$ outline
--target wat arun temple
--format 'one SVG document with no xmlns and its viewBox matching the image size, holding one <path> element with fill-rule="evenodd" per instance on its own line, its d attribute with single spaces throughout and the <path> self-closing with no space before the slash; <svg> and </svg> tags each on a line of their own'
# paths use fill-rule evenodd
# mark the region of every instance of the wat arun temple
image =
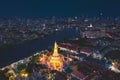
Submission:
<svg viewBox="0 0 120 80">
<path fill-rule="evenodd" d="M 40 59 L 40 63 L 48 66 L 48 69 L 53 70 L 62 71 L 64 63 L 65 63 L 64 56 L 58 53 L 58 45 L 55 41 L 54 46 L 53 54 L 49 55 L 50 56 L 43 54 L 43 55 Z"/>
</svg>

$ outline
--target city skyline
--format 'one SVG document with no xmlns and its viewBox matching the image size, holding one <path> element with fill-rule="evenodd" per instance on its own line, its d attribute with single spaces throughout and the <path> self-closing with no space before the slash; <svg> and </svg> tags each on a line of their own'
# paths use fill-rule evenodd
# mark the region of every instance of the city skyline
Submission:
<svg viewBox="0 0 120 80">
<path fill-rule="evenodd" d="M 99 0 L 101 1 L 95 0 L 91 0 L 93 1 L 87 0 L 74 0 L 76 1 L 70 0 L 58 0 L 60 1 L 52 0 L 53 1 L 49 0 L 22 0 L 18 1 L 14 0 L 11 1 L 7 0 L 5 0 L 0 1 L 0 11 L 1 9 L 0 17 L 16 17 L 14 16 L 23 17 L 34 17 L 55 16 L 61 17 L 62 16 L 79 16 L 83 15 L 92 16 L 99 16 L 102 12 L 103 16 L 110 16 L 114 17 L 119 16 L 120 12 L 119 10 L 120 6 L 120 1 L 118 0 Z"/>
<path fill-rule="evenodd" d="M 0 0 L 0 80 L 120 80 L 120 22 L 120 0 Z"/>
</svg>

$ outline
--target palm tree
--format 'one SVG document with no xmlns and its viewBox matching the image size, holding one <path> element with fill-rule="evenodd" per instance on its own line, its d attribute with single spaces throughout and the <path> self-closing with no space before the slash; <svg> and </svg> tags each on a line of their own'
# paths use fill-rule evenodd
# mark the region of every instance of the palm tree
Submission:
<svg viewBox="0 0 120 80">
<path fill-rule="evenodd" d="M 74 71 L 72 69 L 68 67 L 65 71 L 67 74 L 67 76 L 71 78 L 71 73 Z"/>
<path fill-rule="evenodd" d="M 59 71 L 55 70 L 51 70 L 50 73 L 52 74 L 52 78 L 55 79 L 55 74 Z"/>
</svg>

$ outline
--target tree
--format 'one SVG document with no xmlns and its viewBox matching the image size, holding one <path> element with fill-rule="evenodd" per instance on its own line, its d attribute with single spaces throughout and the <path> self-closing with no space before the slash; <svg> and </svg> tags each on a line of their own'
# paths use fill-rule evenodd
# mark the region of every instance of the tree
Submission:
<svg viewBox="0 0 120 80">
<path fill-rule="evenodd" d="M 65 71 L 67 73 L 72 73 L 74 71 L 68 67 Z"/>
<path fill-rule="evenodd" d="M 9 79 L 10 80 L 15 80 L 14 76 L 10 76 Z"/>
<path fill-rule="evenodd" d="M 6 76 L 7 73 L 9 69 L 4 69 L 6 70 L 0 70 L 0 80 L 8 80 L 8 76 Z"/>
<path fill-rule="evenodd" d="M 21 72 L 22 70 L 26 70 L 26 66 L 27 68 L 26 64 L 21 64 L 17 66 L 18 71 Z"/>
<path fill-rule="evenodd" d="M 71 73 L 74 71 L 72 69 L 68 67 L 65 71 L 67 74 L 67 76 L 71 78 Z"/>
<path fill-rule="evenodd" d="M 52 70 L 49 72 L 53 74 L 59 72 L 56 70 Z"/>
</svg>

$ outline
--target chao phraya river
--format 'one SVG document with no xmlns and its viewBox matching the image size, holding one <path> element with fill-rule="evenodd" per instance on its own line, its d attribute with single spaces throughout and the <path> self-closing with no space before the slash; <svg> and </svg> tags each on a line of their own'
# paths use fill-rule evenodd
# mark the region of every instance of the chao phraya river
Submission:
<svg viewBox="0 0 120 80">
<path fill-rule="evenodd" d="M 18 45 L 14 47 L 12 47 L 2 51 L 0 51 L 0 67 L 3 67 L 8 65 L 19 60 L 32 55 L 33 54 L 37 52 L 45 49 L 49 47 L 47 46 L 53 46 L 54 42 L 57 41 L 58 43 L 64 39 L 65 38 L 72 38 L 70 39 L 74 38 L 80 34 L 80 31 L 79 31 L 74 28 L 65 28 L 59 32 L 56 33 L 48 36 L 44 38 L 40 39 L 42 38 L 26 42 L 22 44 Z"/>
</svg>

